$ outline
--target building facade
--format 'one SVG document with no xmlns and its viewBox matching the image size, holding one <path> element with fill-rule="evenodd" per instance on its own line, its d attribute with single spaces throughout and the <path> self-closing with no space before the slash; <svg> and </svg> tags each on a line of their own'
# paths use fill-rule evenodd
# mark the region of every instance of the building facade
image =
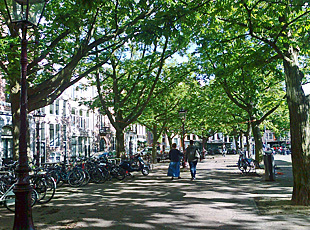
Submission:
<svg viewBox="0 0 310 230">
<path fill-rule="evenodd" d="M 102 114 L 98 109 L 92 110 L 84 103 L 93 99 L 96 95 L 96 88 L 91 86 L 83 87 L 84 82 L 79 82 L 66 90 L 50 105 L 28 114 L 30 145 L 29 147 L 30 151 L 29 156 L 32 157 L 39 154 L 41 163 L 62 161 L 71 158 L 89 156 L 95 153 L 102 152 L 115 151 L 116 146 L 115 131 L 107 116 Z M 10 104 L 5 93 L 5 82 L 0 79 L 1 86 L 0 91 L 0 158 L 13 158 L 12 149 L 13 145 L 12 136 L 12 120 Z M 125 139 L 126 153 L 131 149 L 133 152 L 137 152 L 138 141 L 146 141 L 146 136 L 145 127 L 138 125 L 131 125 L 125 133 Z"/>
</svg>

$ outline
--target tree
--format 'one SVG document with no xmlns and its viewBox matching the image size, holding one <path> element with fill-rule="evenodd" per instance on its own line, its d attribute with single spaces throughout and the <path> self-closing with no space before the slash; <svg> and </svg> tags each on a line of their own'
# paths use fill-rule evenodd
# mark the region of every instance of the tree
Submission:
<svg viewBox="0 0 310 230">
<path fill-rule="evenodd" d="M 155 90 L 154 94 L 151 99 L 146 108 L 138 119 L 137 121 L 141 124 L 145 126 L 152 132 L 153 136 L 152 157 L 154 162 L 156 155 L 156 143 L 163 133 L 167 133 L 173 129 L 176 134 L 177 132 L 171 127 L 180 127 L 179 123 L 180 123 L 178 112 L 180 105 L 186 96 L 187 90 L 182 83 L 186 77 L 189 73 L 189 69 L 187 68 L 185 62 L 180 65 L 169 66 L 165 68 L 163 73 L 164 77 L 159 80 L 158 85 Z"/>
<path fill-rule="evenodd" d="M 54 0 L 47 5 L 44 22 L 34 34 L 29 36 L 30 42 L 28 60 L 28 109 L 32 111 L 52 103 L 66 89 L 84 77 L 95 71 L 104 64 L 115 50 L 121 47 L 131 38 L 144 36 L 146 41 L 152 41 L 154 37 L 153 28 L 164 29 L 160 27 L 165 21 L 171 31 L 183 30 L 183 36 L 175 45 L 180 45 L 188 34 L 185 29 L 187 25 L 181 20 L 175 24 L 180 18 L 185 18 L 189 12 L 194 11 L 206 2 L 201 1 L 197 4 L 190 1 L 174 2 L 165 0 L 147 1 L 139 1 L 129 0 L 112 2 L 103 0 L 87 1 L 82 0 L 66 1 Z M 7 81 L 12 104 L 14 156 L 18 145 L 19 125 L 19 114 L 18 110 L 19 100 L 19 45 L 15 45 L 18 41 L 18 27 L 9 24 L 3 0 L 0 4 L 0 16 L 4 25 L 1 29 L 2 39 L 1 38 L 2 49 L 0 53 L 0 68 Z M 180 46 L 180 51 L 185 46 Z M 158 33 L 164 32 L 158 29 Z M 189 18 L 187 22 L 193 20 Z"/>
<path fill-rule="evenodd" d="M 145 109 L 151 99 L 157 83 L 162 75 L 162 70 L 165 62 L 171 55 L 177 51 L 173 46 L 169 45 L 172 33 L 171 35 L 169 31 L 166 35 L 157 32 L 163 29 L 154 27 L 152 40 L 148 37 L 141 36 L 143 43 L 136 37 L 130 41 L 130 45 L 123 50 L 121 50 L 109 60 L 110 68 L 106 67 L 102 68 L 102 73 L 96 75 L 96 83 L 98 91 L 98 100 L 93 103 L 93 106 L 102 108 L 107 115 L 111 123 L 116 130 L 117 144 L 116 152 L 118 156 L 125 150 L 124 145 L 124 129 L 129 125 L 135 122 Z M 165 23 L 164 30 L 170 30 L 169 26 Z"/>
<path fill-rule="evenodd" d="M 206 143 L 209 137 L 212 137 L 216 133 L 222 133 L 225 135 L 233 136 L 235 141 L 235 145 L 238 151 L 238 145 L 237 141 L 242 134 L 249 136 L 248 131 L 249 120 L 246 112 L 230 101 L 223 88 L 216 80 L 205 80 L 205 84 L 196 84 L 190 88 L 192 93 L 187 103 L 191 105 L 191 107 L 188 111 L 189 121 L 189 126 L 192 126 L 191 132 L 197 135 L 202 139 L 204 148 L 207 148 Z M 204 72 L 202 68 L 200 73 Z"/>
<path fill-rule="evenodd" d="M 149 102 L 159 79 L 166 59 L 170 58 L 175 52 L 183 53 L 188 44 L 191 27 L 187 23 L 192 19 L 187 19 L 189 12 L 194 12 L 203 2 L 196 4 L 183 2 L 175 3 L 168 1 L 160 7 L 160 11 L 156 12 L 148 22 L 146 20 L 144 25 L 140 25 L 142 32 L 128 39 L 125 47 L 117 52 L 109 61 L 110 69 L 103 67 L 101 74 L 96 74 L 96 83 L 99 95 L 99 103 L 94 104 L 94 106 L 101 106 L 108 116 L 110 121 L 116 130 L 118 143 L 117 152 L 118 156 L 124 149 L 123 132 L 124 128 L 136 121 L 143 111 Z M 111 78 L 110 83 L 102 79 Z M 113 113 L 108 109 L 113 106 Z M 97 58 L 96 62 L 102 60 Z M 110 88 L 107 91 L 106 87 Z"/>
<path fill-rule="evenodd" d="M 266 127 L 266 129 L 271 130 L 274 132 L 276 137 L 288 137 L 289 131 L 289 114 L 287 104 L 280 106 L 271 116 L 266 119 L 266 123 L 265 121 L 264 124 Z"/>
<path fill-rule="evenodd" d="M 138 4 L 134 1 L 111 2 L 107 1 L 62 1 L 56 0 L 50 2 L 47 6 L 45 13 L 45 22 L 34 33 L 29 35 L 27 79 L 28 83 L 28 108 L 29 112 L 40 108 L 50 104 L 66 89 L 94 71 L 104 64 L 112 52 L 124 44 L 128 38 L 147 32 L 140 25 L 145 25 L 147 20 L 152 19 L 156 13 L 161 13 L 161 5 L 153 2 Z M 2 24 L 1 31 L 2 37 L 1 41 L 0 64 L 2 73 L 7 81 L 7 90 L 10 94 L 11 106 L 13 125 L 13 153 L 15 158 L 17 154 L 19 130 L 19 104 L 20 98 L 19 94 L 20 90 L 19 75 L 19 48 L 18 27 L 9 23 L 5 10 L 4 4 L 2 0 L 0 7 L 0 14 Z M 99 55 L 100 61 L 95 63 L 91 61 Z"/>
<path fill-rule="evenodd" d="M 239 0 L 234 2 L 228 1 L 213 1 L 208 8 L 201 9 L 205 16 L 201 18 L 201 23 L 205 26 L 204 31 L 220 44 L 228 41 L 235 40 L 243 41 L 252 40 L 253 46 L 248 49 L 253 50 L 259 55 L 255 59 L 264 62 L 271 62 L 277 60 L 282 62 L 282 69 L 285 75 L 286 93 L 290 117 L 290 129 L 292 141 L 292 158 L 294 181 L 292 200 L 295 204 L 306 205 L 310 205 L 310 163 L 309 132 L 310 128 L 309 115 L 309 99 L 305 94 L 301 86 L 305 80 L 306 62 L 302 57 L 308 57 L 309 44 L 308 40 L 309 36 L 309 5 L 307 1 L 298 0 L 294 1 L 289 0 L 285 1 L 276 2 L 265 0 Z"/>
</svg>

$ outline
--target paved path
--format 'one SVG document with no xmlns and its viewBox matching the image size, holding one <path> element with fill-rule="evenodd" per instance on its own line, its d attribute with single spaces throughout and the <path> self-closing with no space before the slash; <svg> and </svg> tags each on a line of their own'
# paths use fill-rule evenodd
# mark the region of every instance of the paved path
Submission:
<svg viewBox="0 0 310 230">
<path fill-rule="evenodd" d="M 272 215 L 268 216 L 260 214 L 254 200 L 257 197 L 279 197 L 290 198 L 292 191 L 292 179 L 290 161 L 290 156 L 276 156 L 276 164 L 281 168 L 277 171 L 284 173 L 276 176 L 276 182 L 266 182 L 263 177 L 254 175 L 246 176 L 241 174 L 236 165 L 238 155 L 229 155 L 225 157 L 219 156 L 209 157 L 202 162 L 198 164 L 198 173 L 196 181 L 191 181 L 188 169 L 181 171 L 182 179 L 172 181 L 166 175 L 168 163 L 157 164 L 154 170 L 146 177 L 136 173 L 134 178 L 129 178 L 122 182 L 115 181 L 102 184 L 91 184 L 86 187 L 74 189 L 68 187 L 58 188 L 56 198 L 49 204 L 42 206 L 35 206 L 33 210 L 33 217 L 36 229 L 140 229 L 239 229 L 243 230 L 256 229 L 291 229 L 310 229 L 310 217 L 306 215 Z M 12 229 L 13 221 L 13 215 L 1 207 L 0 212 L 0 229 Z M 264 173 L 259 170 L 259 174 Z"/>
</svg>

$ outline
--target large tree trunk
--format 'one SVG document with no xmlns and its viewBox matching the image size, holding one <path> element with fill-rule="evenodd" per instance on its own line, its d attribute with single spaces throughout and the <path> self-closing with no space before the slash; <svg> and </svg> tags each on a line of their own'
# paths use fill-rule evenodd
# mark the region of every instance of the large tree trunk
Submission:
<svg viewBox="0 0 310 230">
<path fill-rule="evenodd" d="M 121 153 L 125 153 L 124 136 L 124 134 L 123 129 L 116 129 L 116 156 L 119 158 L 121 155 Z"/>
<path fill-rule="evenodd" d="M 152 152 L 152 156 L 153 162 L 156 162 L 157 152 L 157 142 L 159 138 L 160 134 L 159 135 L 158 131 L 156 124 L 155 127 L 154 125 L 152 129 L 153 139 Z"/>
<path fill-rule="evenodd" d="M 310 205 L 310 150 L 309 104 L 309 100 L 305 95 L 301 87 L 302 83 L 301 82 L 303 75 L 300 71 L 297 64 L 298 52 L 292 48 L 288 52 L 286 59 L 283 60 L 286 82 L 286 88 L 290 119 L 291 147 L 291 152 L 294 182 L 292 200 L 295 204 L 302 205 Z"/>
<path fill-rule="evenodd" d="M 245 134 L 246 138 L 247 150 L 248 156 L 246 156 L 250 158 L 250 140 L 251 126 L 250 121 L 247 125 L 247 130 Z"/>
<path fill-rule="evenodd" d="M 206 150 L 208 148 L 206 146 L 207 142 L 207 138 L 208 137 L 204 136 L 202 138 L 202 148 Z"/>
<path fill-rule="evenodd" d="M 172 140 L 171 135 L 170 137 L 166 131 L 166 135 L 168 139 L 170 150 L 172 145 Z"/>
<path fill-rule="evenodd" d="M 247 153 L 247 157 L 250 157 L 250 148 L 249 135 L 244 136 L 246 137 L 246 146 L 247 144 L 246 149 Z"/>
<path fill-rule="evenodd" d="M 259 123 L 255 122 L 253 122 L 251 123 L 252 129 L 255 145 L 255 159 L 257 162 L 261 162 L 263 157 L 263 145 L 261 133 L 259 127 Z M 250 119 L 253 120 L 255 119 Z"/>
<path fill-rule="evenodd" d="M 244 151 L 244 147 L 243 138 L 243 133 L 240 129 L 239 139 L 240 137 L 240 147 L 241 151 Z"/>
<path fill-rule="evenodd" d="M 238 154 L 239 147 L 238 140 L 239 136 L 238 135 L 234 135 L 234 140 L 236 148 L 237 149 L 235 149 Z"/>
</svg>

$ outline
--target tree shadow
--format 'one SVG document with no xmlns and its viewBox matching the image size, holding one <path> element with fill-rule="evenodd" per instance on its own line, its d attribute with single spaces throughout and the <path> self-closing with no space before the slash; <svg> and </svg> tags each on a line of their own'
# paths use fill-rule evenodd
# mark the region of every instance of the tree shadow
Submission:
<svg viewBox="0 0 310 230">
<path fill-rule="evenodd" d="M 127 178 L 123 181 L 113 181 L 102 184 L 90 184 L 84 187 L 74 188 L 66 186 L 58 189 L 54 199 L 49 204 L 33 207 L 33 217 L 36 229 L 161 229 L 260 229 L 264 226 L 272 226 L 276 223 L 288 224 L 293 222 L 295 227 L 300 223 L 309 223 L 309 216 L 302 216 L 284 217 L 280 215 L 267 216 L 261 215 L 255 204 L 254 199 L 258 197 L 289 197 L 292 190 L 292 184 L 283 182 L 277 178 L 274 182 L 266 182 L 262 176 L 244 175 L 236 168 L 225 166 L 233 164 L 234 158 L 228 159 L 224 162 L 215 157 L 212 161 L 198 164 L 197 177 L 195 181 L 190 181 L 190 173 L 188 169 L 182 169 L 181 175 L 182 179 L 171 180 L 166 176 L 168 164 L 164 163 L 157 165 L 155 170 L 148 177 L 137 173 L 134 178 Z M 12 225 L 13 215 L 1 209 L 1 223 L 9 221 Z"/>
</svg>

